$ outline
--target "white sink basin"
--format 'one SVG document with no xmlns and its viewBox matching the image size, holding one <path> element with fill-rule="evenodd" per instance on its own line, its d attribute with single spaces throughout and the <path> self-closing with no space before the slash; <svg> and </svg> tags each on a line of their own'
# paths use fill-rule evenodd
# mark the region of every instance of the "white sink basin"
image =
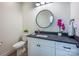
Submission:
<svg viewBox="0 0 79 59">
<path fill-rule="evenodd" d="M 13 45 L 13 48 L 17 49 L 23 47 L 23 45 L 26 43 L 24 41 L 20 41 L 16 43 Z"/>
<path fill-rule="evenodd" d="M 45 35 L 35 35 L 38 37 L 43 37 L 47 38 L 49 36 Z"/>
</svg>

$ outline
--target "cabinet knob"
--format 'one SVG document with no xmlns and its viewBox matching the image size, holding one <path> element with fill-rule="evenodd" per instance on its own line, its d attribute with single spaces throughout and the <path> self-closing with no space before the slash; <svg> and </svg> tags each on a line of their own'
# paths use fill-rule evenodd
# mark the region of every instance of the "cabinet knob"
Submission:
<svg viewBox="0 0 79 59">
<path fill-rule="evenodd" d="M 38 47 L 41 47 L 39 46 L 41 45 L 37 44 Z"/>
</svg>

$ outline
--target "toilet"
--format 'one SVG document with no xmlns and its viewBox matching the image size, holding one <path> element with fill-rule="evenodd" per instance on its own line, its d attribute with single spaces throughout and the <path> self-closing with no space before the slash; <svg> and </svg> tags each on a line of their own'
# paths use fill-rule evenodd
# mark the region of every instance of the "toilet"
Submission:
<svg viewBox="0 0 79 59">
<path fill-rule="evenodd" d="M 21 40 L 22 38 L 22 40 L 14 44 L 12 47 L 17 50 L 17 56 L 21 56 L 26 50 L 27 44 L 26 45 L 27 42 L 26 35 L 22 35 Z"/>
</svg>

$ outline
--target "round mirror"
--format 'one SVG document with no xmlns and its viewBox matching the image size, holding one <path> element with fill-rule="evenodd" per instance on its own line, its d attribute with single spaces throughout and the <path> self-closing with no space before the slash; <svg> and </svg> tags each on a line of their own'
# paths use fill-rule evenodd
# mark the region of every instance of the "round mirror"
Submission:
<svg viewBox="0 0 79 59">
<path fill-rule="evenodd" d="M 54 15 L 52 14 L 53 13 L 48 10 L 43 10 L 39 12 L 36 17 L 36 23 L 39 27 L 44 28 L 48 28 L 48 27 L 52 25 L 50 24 L 52 24 L 54 19 Z"/>
</svg>

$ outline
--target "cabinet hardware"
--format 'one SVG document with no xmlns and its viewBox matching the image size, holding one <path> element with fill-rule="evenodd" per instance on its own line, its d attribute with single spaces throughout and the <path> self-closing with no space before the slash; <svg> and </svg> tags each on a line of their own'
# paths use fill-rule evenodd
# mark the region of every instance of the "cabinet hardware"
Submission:
<svg viewBox="0 0 79 59">
<path fill-rule="evenodd" d="M 72 49 L 69 47 L 63 47 L 66 49 Z"/>
<path fill-rule="evenodd" d="M 41 45 L 37 44 L 38 47 L 41 47 L 39 46 Z"/>
</svg>

